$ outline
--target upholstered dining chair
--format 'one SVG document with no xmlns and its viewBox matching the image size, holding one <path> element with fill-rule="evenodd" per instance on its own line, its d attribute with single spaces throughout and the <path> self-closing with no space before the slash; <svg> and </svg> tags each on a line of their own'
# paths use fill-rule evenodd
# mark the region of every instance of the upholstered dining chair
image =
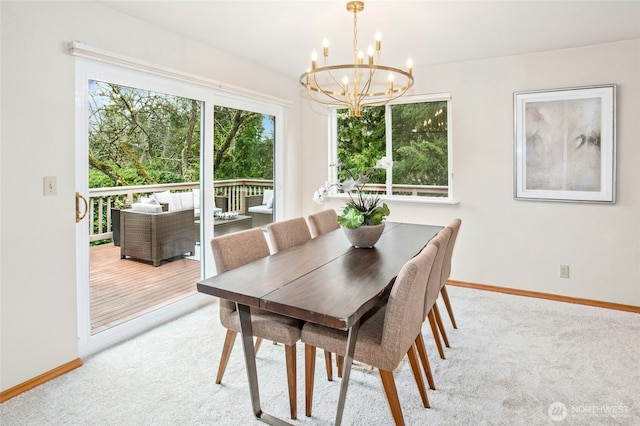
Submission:
<svg viewBox="0 0 640 426">
<path fill-rule="evenodd" d="M 337 213 L 332 209 L 328 209 L 309 215 L 308 218 L 308 222 L 311 233 L 312 238 L 316 238 L 318 236 L 326 233 L 340 228 L 338 221 Z"/>
<path fill-rule="evenodd" d="M 430 407 L 416 356 L 414 344 L 415 337 L 420 331 L 423 321 L 423 301 L 429 275 L 437 252 L 436 247 L 432 245 L 426 247 L 416 256 L 404 265 L 397 276 L 390 292 L 387 304 L 381 307 L 360 325 L 355 347 L 354 360 L 378 368 L 394 421 L 398 425 L 404 425 L 403 416 L 393 376 L 393 371 L 407 354 L 417 384 L 425 407 Z M 313 388 L 315 364 L 315 350 L 319 347 L 331 352 L 345 353 L 347 342 L 347 332 L 307 322 L 303 328 L 301 337 L 305 345 L 306 415 L 310 417 L 313 397 Z"/>
<path fill-rule="evenodd" d="M 450 275 L 453 250 L 457 236 L 461 223 L 461 219 L 455 219 L 447 227 L 451 232 L 451 237 L 446 249 L 443 261 L 440 280 L 440 291 L 442 298 L 451 320 L 454 328 L 457 328 L 451 307 L 450 302 L 446 288 L 446 283 Z M 441 336 L 446 347 L 450 347 L 448 337 L 439 310 L 437 303 L 433 305 L 433 314 Z"/>
<path fill-rule="evenodd" d="M 285 347 L 285 354 L 291 418 L 297 419 L 297 402 L 296 343 L 300 338 L 303 322 L 299 320 L 282 316 L 257 309 L 251 308 L 251 321 L 254 334 L 259 339 L 266 339 L 283 343 Z M 269 247 L 263 232 L 260 228 L 254 228 L 249 230 L 237 232 L 214 238 L 211 242 L 216 268 L 219 274 L 270 255 Z M 230 356 L 237 334 L 240 330 L 239 316 L 235 304 L 227 300 L 220 299 L 220 319 L 222 324 L 227 330 L 220 362 L 215 383 L 220 384 Z"/>
<path fill-rule="evenodd" d="M 340 228 L 337 218 L 337 214 L 335 210 L 331 209 L 327 209 L 322 211 L 309 215 L 307 219 L 312 238 L 315 238 L 326 233 Z M 328 380 L 332 381 L 333 377 L 332 366 L 332 356 L 330 352 L 325 351 L 325 362 Z M 336 355 L 336 361 L 338 377 L 342 377 L 343 357 L 339 355 Z"/>
<path fill-rule="evenodd" d="M 311 239 L 311 233 L 306 220 L 302 217 L 292 219 L 273 223 L 267 225 L 267 230 L 271 245 L 271 249 L 274 254 L 280 251 L 303 243 Z M 332 354 L 325 350 L 325 359 L 328 382 L 333 380 L 332 365 Z M 342 377 L 342 361 L 341 357 L 337 357 L 338 371 L 338 376 Z"/>
<path fill-rule="evenodd" d="M 311 234 L 307 222 L 304 217 L 300 217 L 291 219 L 267 224 L 267 230 L 269 237 L 271 248 L 271 252 L 274 254 L 280 251 L 303 243 L 311 239 Z"/>
<path fill-rule="evenodd" d="M 440 278 L 447 245 L 450 238 L 450 232 L 447 228 L 443 228 L 435 237 L 428 242 L 427 247 L 435 247 L 436 253 L 434 262 L 429 274 L 427 286 L 424 296 L 423 315 L 423 322 L 429 320 L 430 325 L 440 357 L 444 359 L 445 357 L 438 333 L 433 307 L 435 305 L 440 289 Z M 430 389 L 435 389 L 435 385 L 432 374 L 421 329 L 415 339 L 416 348 L 428 381 Z"/>
<path fill-rule="evenodd" d="M 450 301 L 446 287 L 446 283 L 450 276 L 453 252 L 455 244 L 461 224 L 461 219 L 456 218 L 447 226 L 452 232 L 450 240 L 448 244 L 443 263 L 441 278 L 441 287 L 440 292 L 451 321 L 453 328 L 457 330 L 457 326 L 451 306 Z"/>
</svg>

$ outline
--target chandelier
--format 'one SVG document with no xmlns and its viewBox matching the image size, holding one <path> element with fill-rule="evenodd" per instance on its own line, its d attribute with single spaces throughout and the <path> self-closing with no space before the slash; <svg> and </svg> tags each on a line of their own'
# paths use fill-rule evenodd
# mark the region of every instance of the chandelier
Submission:
<svg viewBox="0 0 640 426">
<path fill-rule="evenodd" d="M 328 40 L 324 40 L 323 44 L 324 66 L 317 66 L 318 57 L 316 51 L 312 52 L 311 68 L 300 76 L 300 83 L 305 86 L 311 99 L 321 103 L 340 106 L 348 108 L 350 116 L 362 116 L 362 107 L 382 105 L 401 96 L 413 85 L 412 62 L 408 61 L 406 71 L 400 69 L 379 64 L 381 45 L 381 38 L 380 33 L 376 33 L 375 47 L 369 46 L 366 60 L 362 51 L 358 51 L 357 30 L 357 15 L 364 10 L 364 3 L 360 1 L 349 1 L 347 5 L 347 11 L 353 14 L 353 64 L 332 65 L 328 64 L 329 47 Z"/>
</svg>

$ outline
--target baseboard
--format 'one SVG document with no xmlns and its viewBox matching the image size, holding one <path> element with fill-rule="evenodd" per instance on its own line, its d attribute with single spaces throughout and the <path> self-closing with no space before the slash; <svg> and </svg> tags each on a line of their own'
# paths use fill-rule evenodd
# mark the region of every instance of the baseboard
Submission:
<svg viewBox="0 0 640 426">
<path fill-rule="evenodd" d="M 558 295 L 546 293 L 509 288 L 482 284 L 463 282 L 462 281 L 448 280 L 446 284 L 453 286 L 463 287 L 476 289 L 530 297 L 557 301 L 591 306 L 609 309 L 636 313 L 640 313 L 640 307 L 636 306 L 613 303 Z"/>
<path fill-rule="evenodd" d="M 0 392 L 0 403 L 12 398 L 22 393 L 32 389 L 48 381 L 65 374 L 83 365 L 80 358 L 76 358 L 76 359 L 51 370 L 29 380 L 4 391 Z"/>
</svg>

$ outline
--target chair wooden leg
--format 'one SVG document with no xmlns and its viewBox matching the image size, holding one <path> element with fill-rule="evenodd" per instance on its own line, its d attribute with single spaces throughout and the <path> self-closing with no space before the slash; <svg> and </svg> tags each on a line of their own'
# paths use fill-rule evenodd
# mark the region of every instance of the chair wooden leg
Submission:
<svg viewBox="0 0 640 426">
<path fill-rule="evenodd" d="M 450 301 L 447 290 L 446 285 L 441 288 L 441 292 L 442 298 L 444 302 L 451 321 L 452 325 L 454 329 L 457 329 L 457 326 L 451 306 Z"/>
<path fill-rule="evenodd" d="M 332 381 L 332 353 L 328 351 L 324 351 L 326 369 L 327 375 L 327 379 L 328 381 Z"/>
<path fill-rule="evenodd" d="M 220 384 L 225 371 L 237 334 L 237 333 L 233 331 L 228 329 L 226 335 L 224 343 L 216 379 L 216 384 Z"/>
<path fill-rule="evenodd" d="M 419 333 L 415 340 L 417 351 L 424 369 L 430 389 L 434 390 L 436 389 L 430 366 L 424 341 L 422 333 Z"/>
<path fill-rule="evenodd" d="M 450 347 L 448 339 L 441 318 L 437 304 L 433 304 L 433 310 L 436 321 L 446 347 Z"/>
<path fill-rule="evenodd" d="M 445 359 L 443 348 L 441 343 L 439 334 L 433 312 L 433 310 L 429 310 L 428 317 L 436 345 L 441 359 Z"/>
<path fill-rule="evenodd" d="M 338 355 L 336 353 L 336 357 L 337 373 L 338 377 L 341 378 L 343 377 L 343 372 L 344 356 Z"/>
<path fill-rule="evenodd" d="M 316 347 L 309 345 L 305 344 L 305 414 L 307 417 L 311 417 L 313 395 L 314 385 L 315 367 L 316 355 Z"/>
<path fill-rule="evenodd" d="M 262 342 L 262 338 L 258 337 L 257 337 L 255 342 L 254 345 L 254 351 L 256 354 L 257 356 L 257 353 L 260 347 Z M 275 345 L 275 342 L 274 343 Z"/>
<path fill-rule="evenodd" d="M 404 425 L 404 421 L 402 412 L 393 375 L 393 372 L 384 370 L 379 370 L 382 382 L 387 398 L 391 411 L 392 415 L 397 426 Z"/>
<path fill-rule="evenodd" d="M 291 419 L 297 419 L 297 377 L 296 354 L 296 343 L 290 346 L 286 345 L 285 347 L 285 351 L 287 374 Z"/>
<path fill-rule="evenodd" d="M 430 408 L 430 406 L 424 383 L 418 362 L 418 359 L 416 353 L 415 346 L 412 344 L 407 353 L 412 371 L 424 406 L 426 408 Z"/>
</svg>

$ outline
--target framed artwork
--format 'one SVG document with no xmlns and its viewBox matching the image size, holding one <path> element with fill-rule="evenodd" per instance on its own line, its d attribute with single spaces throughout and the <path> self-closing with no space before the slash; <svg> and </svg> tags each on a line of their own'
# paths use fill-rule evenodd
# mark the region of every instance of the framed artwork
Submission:
<svg viewBox="0 0 640 426">
<path fill-rule="evenodd" d="M 615 85 L 596 86 L 514 93 L 515 167 L 515 198 L 536 200 L 615 203 Z"/>
</svg>

